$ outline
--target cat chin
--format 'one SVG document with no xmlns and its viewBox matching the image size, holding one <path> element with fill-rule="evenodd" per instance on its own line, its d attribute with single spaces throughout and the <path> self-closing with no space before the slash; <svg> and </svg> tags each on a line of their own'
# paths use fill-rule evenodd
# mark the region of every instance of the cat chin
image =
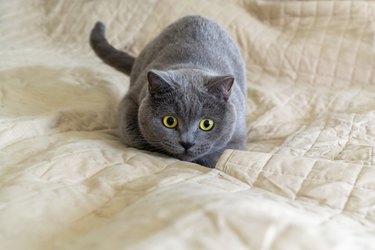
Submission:
<svg viewBox="0 0 375 250">
<path fill-rule="evenodd" d="M 166 150 L 165 148 L 165 153 L 175 158 L 179 159 L 183 161 L 192 161 L 196 159 L 197 157 L 198 156 L 194 156 L 191 152 L 185 152 L 184 150 L 178 151 L 174 151 Z"/>
<path fill-rule="evenodd" d="M 188 161 L 190 162 L 196 159 L 198 157 L 194 157 L 190 155 L 184 154 L 180 154 L 182 155 L 177 155 L 176 158 L 177 158 L 184 161 Z"/>
<path fill-rule="evenodd" d="M 199 152 L 195 151 L 196 152 L 192 151 L 188 150 L 189 151 L 181 150 L 180 152 L 176 152 L 176 150 L 174 153 L 170 152 L 170 153 L 172 156 L 181 160 L 184 161 L 192 162 L 198 159 L 202 158 L 202 157 L 210 152 L 211 148 L 206 148 L 206 150 L 200 150 Z"/>
<path fill-rule="evenodd" d="M 174 156 L 177 158 L 183 161 L 186 161 L 191 162 L 195 160 L 200 158 L 202 156 L 200 155 L 196 155 L 188 152 L 184 153 L 186 152 L 182 153 Z"/>
</svg>

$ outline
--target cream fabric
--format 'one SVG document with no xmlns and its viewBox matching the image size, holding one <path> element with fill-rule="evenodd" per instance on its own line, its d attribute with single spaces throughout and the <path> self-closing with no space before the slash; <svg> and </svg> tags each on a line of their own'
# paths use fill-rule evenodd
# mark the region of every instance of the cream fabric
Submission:
<svg viewBox="0 0 375 250">
<path fill-rule="evenodd" d="M 364 1 L 284 1 L 210 0 L 204 1 L 138 0 L 78 1 L 17 0 L 0 1 L 0 249 L 253 249 L 258 250 L 281 249 L 375 249 L 375 176 L 374 157 L 375 135 L 375 31 L 374 27 L 375 3 Z M 246 151 L 227 150 L 213 170 L 160 155 L 125 147 L 119 142 L 116 119 L 116 106 L 128 87 L 129 79 L 99 61 L 88 47 L 88 34 L 95 21 L 102 20 L 107 26 L 107 37 L 116 47 L 125 49 L 135 55 L 164 27 L 178 18 L 189 14 L 204 15 L 218 22 L 230 32 L 241 48 L 246 61 L 248 77 L 248 126 L 249 141 Z"/>
</svg>

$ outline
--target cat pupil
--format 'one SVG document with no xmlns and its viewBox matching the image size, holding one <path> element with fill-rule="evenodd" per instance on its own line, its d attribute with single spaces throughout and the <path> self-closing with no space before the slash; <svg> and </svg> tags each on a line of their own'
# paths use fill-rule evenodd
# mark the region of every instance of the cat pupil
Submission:
<svg viewBox="0 0 375 250">
<path fill-rule="evenodd" d="M 203 125 L 206 127 L 206 128 L 210 126 L 210 121 L 209 120 L 205 120 Z"/>
<path fill-rule="evenodd" d="M 174 124 L 174 119 L 171 117 L 170 116 L 167 120 L 167 124 L 171 126 Z"/>
</svg>

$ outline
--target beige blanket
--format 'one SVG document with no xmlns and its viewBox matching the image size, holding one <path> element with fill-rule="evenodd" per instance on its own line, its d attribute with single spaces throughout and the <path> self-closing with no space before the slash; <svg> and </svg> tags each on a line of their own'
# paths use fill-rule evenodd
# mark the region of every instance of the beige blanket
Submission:
<svg viewBox="0 0 375 250">
<path fill-rule="evenodd" d="M 375 175 L 374 158 L 375 136 L 375 3 L 368 1 L 314 1 L 298 2 L 231 0 L 184 1 L 170 0 L 122 0 L 95 1 L 5 0 L 0 2 L 0 249 L 174 249 L 251 249 L 258 250 L 281 249 L 375 249 Z M 118 139 L 116 106 L 128 87 L 129 79 L 102 63 L 88 47 L 88 33 L 97 19 L 106 23 L 108 38 L 116 47 L 125 49 L 135 55 L 164 27 L 178 18 L 190 14 L 199 14 L 215 20 L 228 30 L 239 44 L 247 64 L 248 82 L 248 151 L 226 151 L 213 170 L 167 157 L 123 146 Z"/>
</svg>

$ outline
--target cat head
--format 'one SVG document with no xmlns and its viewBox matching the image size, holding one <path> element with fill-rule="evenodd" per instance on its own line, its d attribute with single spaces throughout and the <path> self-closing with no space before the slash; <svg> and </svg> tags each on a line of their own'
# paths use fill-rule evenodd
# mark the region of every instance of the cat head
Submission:
<svg viewBox="0 0 375 250">
<path fill-rule="evenodd" d="M 207 154 L 212 153 L 222 148 L 228 142 L 232 135 L 236 124 L 236 109 L 230 101 L 231 91 L 234 80 L 234 76 L 213 76 L 198 70 L 185 69 L 166 71 L 150 70 L 147 74 L 148 94 L 140 106 L 138 120 L 141 133 L 147 142 L 163 152 L 173 156 L 182 160 L 193 161 Z"/>
</svg>

